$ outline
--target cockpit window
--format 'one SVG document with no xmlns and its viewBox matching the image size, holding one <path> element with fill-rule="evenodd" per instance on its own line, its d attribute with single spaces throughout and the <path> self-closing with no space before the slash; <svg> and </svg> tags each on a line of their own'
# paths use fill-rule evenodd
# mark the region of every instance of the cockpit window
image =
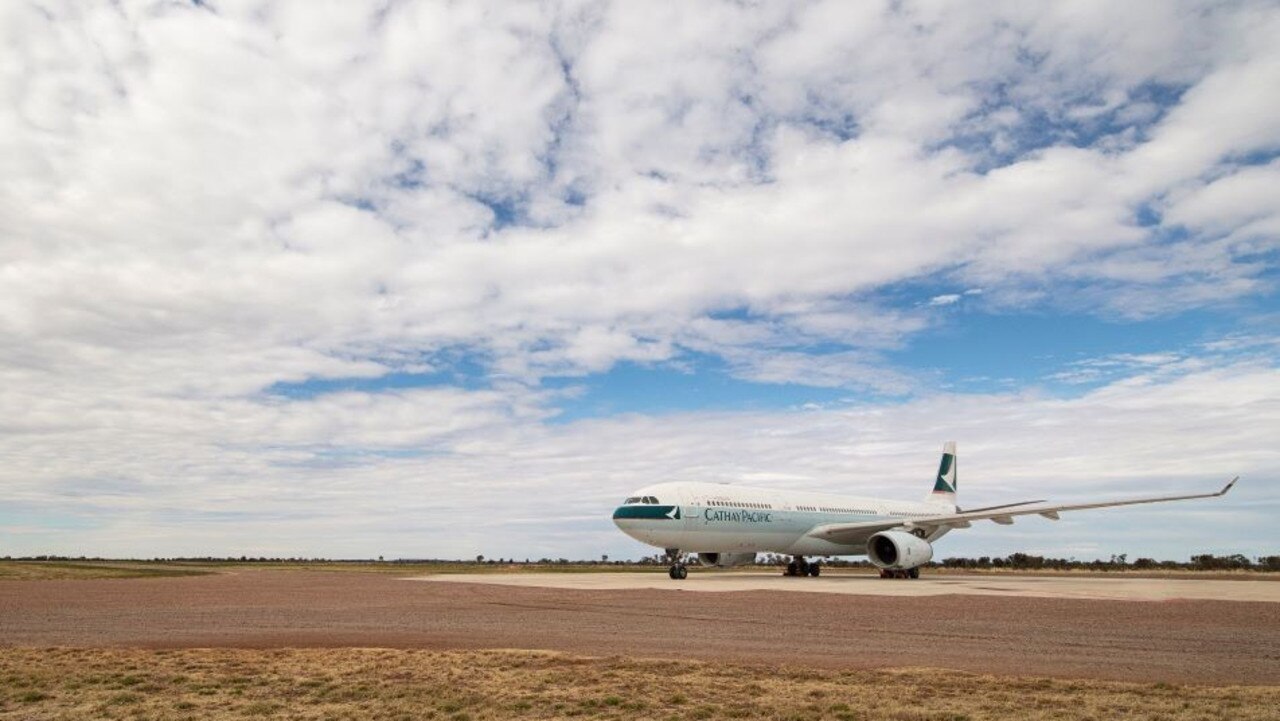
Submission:
<svg viewBox="0 0 1280 721">
<path fill-rule="evenodd" d="M 650 496 L 646 496 L 644 502 L 650 504 L 658 504 L 658 500 L 654 497 Z"/>
<path fill-rule="evenodd" d="M 641 497 L 629 497 L 624 501 L 624 505 L 629 505 L 636 504 L 644 502 Z"/>
</svg>

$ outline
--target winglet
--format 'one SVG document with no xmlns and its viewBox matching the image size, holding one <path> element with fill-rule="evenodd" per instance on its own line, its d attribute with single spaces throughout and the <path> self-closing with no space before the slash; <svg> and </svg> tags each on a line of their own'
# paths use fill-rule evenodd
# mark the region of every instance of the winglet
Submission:
<svg viewBox="0 0 1280 721">
<path fill-rule="evenodd" d="M 1240 476 L 1236 476 L 1224 486 L 1222 490 L 1216 493 L 1215 496 L 1220 496 L 1224 495 L 1231 490 L 1238 480 Z"/>
</svg>

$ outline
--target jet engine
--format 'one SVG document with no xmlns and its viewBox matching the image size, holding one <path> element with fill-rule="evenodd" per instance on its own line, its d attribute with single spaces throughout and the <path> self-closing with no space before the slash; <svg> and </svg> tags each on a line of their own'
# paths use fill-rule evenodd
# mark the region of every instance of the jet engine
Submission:
<svg viewBox="0 0 1280 721">
<path fill-rule="evenodd" d="M 697 554 L 699 560 L 702 565 L 714 567 L 725 568 L 750 564 L 755 562 L 756 555 L 753 551 L 750 553 L 701 553 Z"/>
<path fill-rule="evenodd" d="M 914 568 L 929 562 L 932 558 L 932 547 L 929 542 L 910 533 L 890 530 L 874 534 L 867 541 L 867 555 L 873 564 L 882 569 L 900 570 Z"/>
</svg>

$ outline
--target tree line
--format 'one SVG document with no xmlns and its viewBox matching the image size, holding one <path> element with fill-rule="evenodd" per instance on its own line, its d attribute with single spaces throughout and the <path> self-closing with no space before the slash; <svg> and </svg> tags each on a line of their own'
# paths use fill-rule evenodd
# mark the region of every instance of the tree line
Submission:
<svg viewBox="0 0 1280 721">
<path fill-rule="evenodd" d="M 1112 555 L 1109 560 L 1098 559 L 1086 561 L 1048 557 L 1022 553 L 1015 553 L 1005 557 L 984 557 L 973 558 L 955 557 L 943 559 L 938 565 L 948 568 L 995 568 L 1073 570 L 1232 570 L 1280 571 L 1280 555 L 1262 556 L 1253 559 L 1241 554 L 1222 555 L 1206 554 L 1193 555 L 1186 561 L 1156 560 L 1144 557 L 1129 560 L 1127 554 Z"/>
<path fill-rule="evenodd" d="M 926 567 L 964 569 L 1072 570 L 1108 571 L 1143 570 L 1226 571 L 1236 570 L 1270 572 L 1280 572 L 1280 554 L 1251 558 L 1241 554 L 1222 555 L 1194 554 L 1186 561 L 1159 560 L 1143 557 L 1129 560 L 1128 554 L 1116 554 L 1107 559 L 1081 560 L 1048 557 L 1018 552 L 1007 556 L 951 557 L 929 563 Z M 248 556 L 214 557 L 159 557 L 143 559 L 112 559 L 99 557 L 48 555 L 24 556 L 2 556 L 3 561 L 65 562 L 104 562 L 117 561 L 171 563 L 250 563 L 333 564 L 338 563 L 453 564 L 558 565 L 666 566 L 669 562 L 662 554 L 656 554 L 636 560 L 612 560 L 606 555 L 591 560 L 560 558 L 521 559 L 509 558 L 490 558 L 480 555 L 472 559 L 398 559 L 386 560 L 382 557 L 363 559 L 344 559 Z M 838 568 L 874 568 L 866 558 L 830 558 L 820 561 L 825 565 Z M 754 565 L 784 566 L 791 560 L 791 556 L 770 553 L 758 556 Z"/>
<path fill-rule="evenodd" d="M 968 569 L 1067 570 L 1118 571 L 1123 570 L 1246 570 L 1272 572 L 1280 571 L 1280 555 L 1261 556 L 1253 558 L 1240 554 L 1223 555 L 1205 554 L 1191 555 L 1188 561 L 1157 560 L 1143 557 L 1130 560 L 1127 554 L 1111 555 L 1109 559 L 1080 560 L 1073 558 L 1055 558 L 1018 552 L 1002 557 L 983 556 L 975 558 L 951 557 L 929 563 L 926 567 Z M 832 567 L 871 568 L 872 564 L 864 558 L 834 558 L 821 563 Z M 765 554 L 757 558 L 757 565 L 785 566 L 792 557 L 783 554 Z M 662 557 L 652 557 L 655 564 Z"/>
</svg>

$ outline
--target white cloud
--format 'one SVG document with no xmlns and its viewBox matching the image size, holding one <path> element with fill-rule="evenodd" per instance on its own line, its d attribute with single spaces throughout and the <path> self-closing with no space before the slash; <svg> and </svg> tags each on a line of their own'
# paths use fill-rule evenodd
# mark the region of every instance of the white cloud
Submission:
<svg viewBox="0 0 1280 721">
<path fill-rule="evenodd" d="M 1113 511 L 1074 515 L 1063 526 L 976 530 L 947 539 L 941 553 L 1012 551 L 1029 542 L 1049 550 L 1106 537 L 1105 552 L 1178 556 L 1189 549 L 1257 554 L 1274 551 L 1273 516 L 1280 463 L 1270 432 L 1280 421 L 1276 370 L 1251 361 L 1150 375 L 1129 373 L 1074 400 L 1028 392 L 980 395 L 928 394 L 903 403 L 782 412 L 673 414 L 661 417 L 629 416 L 549 426 L 541 423 L 537 400 L 514 387 L 502 392 L 416 391 L 391 394 L 344 394 L 296 404 L 274 401 L 112 406 L 116 399 L 100 398 L 91 412 L 64 426 L 7 428 L 3 439 L 9 504 L 38 520 L 51 512 L 92 526 L 75 532 L 6 518 L 3 545 L 12 552 L 363 555 L 630 555 L 644 549 L 615 533 L 607 516 L 618 499 L 647 482 L 689 478 L 913 498 L 923 493 L 941 440 L 961 441 L 963 503 L 974 505 L 1043 497 L 1066 500 L 1209 488 L 1235 474 L 1244 476 L 1238 492 L 1220 501 L 1171 509 L 1184 532 L 1176 539 L 1162 537 L 1156 515 Z M 1231 530 L 1198 512 L 1233 513 Z M 58 415 L 58 400 L 48 399 L 34 409 Z M 1134 360 L 1140 366 L 1169 365 L 1153 358 Z"/>
<path fill-rule="evenodd" d="M 1239 244 L 1255 242 L 1259 248 L 1274 247 L 1280 234 L 1280 212 L 1273 201 L 1274 189 L 1280 185 L 1280 162 L 1274 161 L 1264 166 L 1249 166 L 1232 170 L 1226 175 L 1184 190 L 1177 198 L 1173 198 L 1165 215 L 1167 221 L 1198 230 L 1228 237 Z"/>
<path fill-rule="evenodd" d="M 166 339 L 190 326 L 241 335 L 250 324 L 266 343 L 306 343 L 331 354 L 370 343 L 395 352 L 463 343 L 481 345 L 519 365 L 526 348 L 546 343 L 568 349 L 586 325 L 634 336 L 581 369 L 628 357 L 635 337 L 671 341 L 706 311 L 745 305 L 768 317 L 781 304 L 857 294 L 953 267 L 993 288 L 1045 277 L 1121 280 L 1149 313 L 1254 292 L 1257 267 L 1245 261 L 1270 225 L 1254 228 L 1251 244 L 1186 241 L 1165 252 L 1131 221 L 1134 207 L 1216 167 L 1222 157 L 1274 145 L 1267 95 L 1246 92 L 1276 61 L 1269 44 L 1226 36 L 1236 30 L 1255 40 L 1274 19 L 1254 6 L 1210 13 L 1223 41 L 1205 43 L 1202 26 L 1171 7 L 1130 12 L 1093 8 L 1048 16 L 955 9 L 850 7 L 840 4 L 752 11 L 729 5 L 704 10 L 546 7 L 449 9 L 435 4 L 330 8 L 274 4 L 262 10 L 130 6 L 79 17 L 73 4 L 49 16 L 9 8 L 27 72 L 11 78 L 19 101 L 2 120 L 18 172 L 6 181 L 6 314 L 9 324 L 77 337 L 103 328 Z M 1049 147 L 981 176 L 970 172 L 981 153 L 929 152 L 968 113 L 980 113 L 994 85 L 1011 83 L 993 117 L 1023 106 L 1064 115 L 1090 108 L 1098 96 L 1121 108 L 1132 90 L 1150 82 L 1191 84 L 1185 102 L 1121 156 L 1087 148 Z M 539 226 L 493 233 L 486 202 L 510 205 Z M 1212 230 L 1206 198 L 1170 209 L 1170 221 Z M 1218 270 L 1210 278 L 1178 269 L 1186 253 Z M 1135 252 L 1145 268 L 1139 276 L 1114 270 Z M 1108 54 L 1081 51 L 1075 37 L 1113 46 Z M 103 56 L 85 61 L 75 43 L 102 45 Z M 816 130 L 848 120 L 849 139 Z M 564 203 L 571 188 L 587 201 L 581 208 Z M 1224 129 L 1210 110 L 1238 118 Z M 835 328 L 829 340 L 857 343 Z M 803 313 L 785 322 L 816 326 Z"/>
<path fill-rule="evenodd" d="M 735 351 L 727 356 L 731 374 L 739 378 L 762 383 L 803 385 L 812 387 L 851 388 L 892 395 L 904 395 L 918 387 L 918 382 L 908 374 L 888 369 L 873 356 L 854 352 L 823 354 L 803 353 L 771 350 L 767 351 Z"/>
<path fill-rule="evenodd" d="M 360 487 L 399 504 L 425 488 L 451 504 L 455 487 L 505 492 L 504 468 L 560 432 L 541 427 L 556 399 L 538 387 L 543 376 L 599 373 L 621 361 L 680 363 L 688 351 L 719 357 L 739 379 L 927 395 L 929 376 L 887 367 L 883 355 L 937 321 L 928 310 L 959 295 L 897 303 L 891 290 L 921 279 L 974 286 L 985 304 L 1080 308 L 1130 318 L 1174 312 L 1267 292 L 1278 223 L 1270 196 L 1280 135 L 1276 86 L 1278 14 L 1272 4 L 1030 7 L 902 4 L 704 5 L 210 3 L 210 8 L 138 1 L 106 6 L 3 4 L 0 18 L 9 60 L 0 71 L 0 155 L 0 424 L 7 430 L 0 480 L 20 501 L 47 505 L 68 487 L 78 501 L 112 479 L 122 484 L 108 506 L 127 514 L 101 543 L 171 523 L 183 506 L 253 513 L 261 506 L 336 523 L 336 508 L 384 515 L 397 506 L 355 498 L 347 463 L 378 468 Z M 263 396 L 265 388 L 317 378 L 377 378 L 391 371 L 447 371 L 457 355 L 513 380 L 484 391 L 445 388 L 292 400 Z M 566 490 L 586 487 L 592 476 L 565 465 L 535 465 Z M 617 480 L 669 471 L 616 456 Z M 503 465 L 475 466 L 472 449 L 487 448 Z M 727 437 L 752 418 L 712 419 Z M 604 444 L 616 426 L 605 425 L 579 431 Z M 1155 226 L 1138 223 L 1144 208 L 1160 216 Z"/>
</svg>

